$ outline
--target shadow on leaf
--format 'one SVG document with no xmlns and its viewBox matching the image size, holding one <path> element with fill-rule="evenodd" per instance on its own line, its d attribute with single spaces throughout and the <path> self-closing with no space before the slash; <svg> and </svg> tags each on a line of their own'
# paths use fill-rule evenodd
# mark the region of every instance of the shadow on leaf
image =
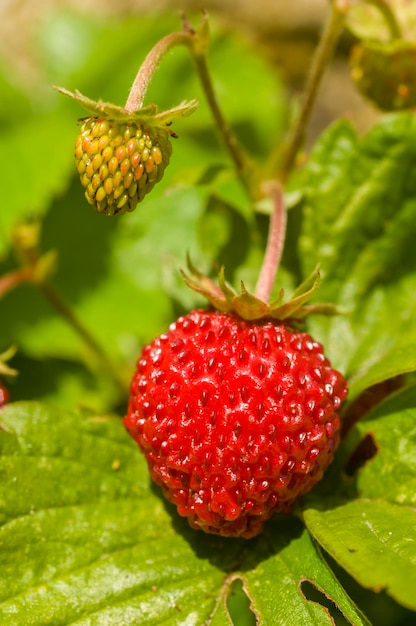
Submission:
<svg viewBox="0 0 416 626">
<path fill-rule="evenodd" d="M 216 535 L 211 535 L 191 528 L 188 524 L 186 519 L 178 514 L 175 506 L 169 502 L 163 497 L 160 487 L 151 482 L 150 489 L 161 501 L 170 518 L 173 530 L 184 538 L 198 559 L 206 559 L 213 565 L 226 573 L 237 571 L 245 572 L 255 569 L 261 562 L 270 558 L 288 545 L 294 539 L 300 536 L 304 530 L 304 526 L 300 520 L 291 515 L 276 514 L 266 523 L 264 531 L 256 537 L 250 539 L 223 537 Z"/>
</svg>

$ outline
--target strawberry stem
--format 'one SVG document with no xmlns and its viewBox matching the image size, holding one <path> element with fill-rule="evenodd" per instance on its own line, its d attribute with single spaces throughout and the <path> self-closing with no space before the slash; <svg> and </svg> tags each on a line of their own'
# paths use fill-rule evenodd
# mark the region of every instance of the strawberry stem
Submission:
<svg viewBox="0 0 416 626">
<path fill-rule="evenodd" d="M 331 5 L 332 7 L 330 16 L 324 28 L 320 41 L 313 57 L 300 112 L 296 122 L 285 153 L 281 167 L 279 177 L 282 183 L 285 184 L 294 166 L 298 152 L 303 142 L 305 133 L 321 82 L 326 69 L 332 57 L 333 52 L 342 30 L 350 4 L 351 0 L 334 0 Z"/>
<path fill-rule="evenodd" d="M 7 293 L 21 284 L 34 282 L 35 278 L 35 270 L 31 267 L 25 267 L 20 269 L 12 271 L 0 277 L 0 299 Z"/>
<path fill-rule="evenodd" d="M 101 347 L 90 332 L 78 318 L 71 308 L 55 289 L 49 279 L 54 269 L 54 255 L 49 253 L 41 256 L 39 252 L 40 232 L 40 223 L 33 224 L 23 224 L 16 228 L 13 237 L 14 249 L 19 260 L 22 265 L 21 269 L 11 272 L 0 279 L 0 297 L 13 288 L 24 282 L 28 282 L 36 286 L 57 312 L 69 325 L 83 341 L 95 357 L 100 368 L 108 374 L 118 391 L 124 395 L 128 392 L 128 384 L 120 374 L 119 369 Z"/>
<path fill-rule="evenodd" d="M 120 376 L 119 370 L 92 335 L 76 315 L 72 309 L 57 291 L 50 282 L 45 281 L 38 284 L 40 291 L 53 307 L 83 341 L 97 359 L 100 367 L 110 376 L 119 392 L 124 395 L 128 390 L 128 386 L 124 378 Z"/>
<path fill-rule="evenodd" d="M 243 186 L 246 190 L 250 198 L 257 199 L 258 194 L 253 186 L 249 173 L 253 171 L 253 166 L 249 161 L 247 155 L 242 147 L 239 143 L 223 113 L 215 92 L 207 60 L 207 55 L 209 40 L 209 28 L 207 16 L 199 30 L 194 33 L 195 35 L 190 48 L 195 64 L 201 85 L 215 122 L 218 131 L 234 163 L 237 174 Z M 187 29 L 192 28 L 185 22 Z"/>
<path fill-rule="evenodd" d="M 0 374 L 3 376 L 8 376 L 12 377 L 18 374 L 17 370 L 10 367 L 7 363 L 16 353 L 17 350 L 15 346 L 10 346 L 7 350 L 0 354 Z"/>
<path fill-rule="evenodd" d="M 282 187 L 277 183 L 270 183 L 269 192 L 273 200 L 273 208 L 270 219 L 268 238 L 263 263 L 260 272 L 255 291 L 255 297 L 264 302 L 269 303 L 270 298 L 281 259 L 283 251 L 286 232 L 287 213 L 284 203 Z"/>
<path fill-rule="evenodd" d="M 378 9 L 382 15 L 389 29 L 390 33 L 392 39 L 399 39 L 403 38 L 403 34 L 401 28 L 391 7 L 385 0 L 365 0 L 367 3 L 372 5 Z"/>
<path fill-rule="evenodd" d="M 144 98 L 152 78 L 163 58 L 169 50 L 178 45 L 189 45 L 191 37 L 190 33 L 185 31 L 171 33 L 160 40 L 151 50 L 146 57 L 139 70 L 134 81 L 124 108 L 127 112 L 131 113 L 143 107 Z"/>
<path fill-rule="evenodd" d="M 142 64 L 134 81 L 124 108 L 129 114 L 143 107 L 145 95 L 153 76 L 166 53 L 174 47 L 180 45 L 187 46 L 193 58 L 202 87 L 216 124 L 219 133 L 234 163 L 238 175 L 244 187 L 251 198 L 256 199 L 258 195 L 249 175 L 253 168 L 245 152 L 237 140 L 230 126 L 224 116 L 217 100 L 207 62 L 207 53 L 209 45 L 209 30 L 207 14 L 205 14 L 201 25 L 196 31 L 191 25 L 184 14 L 182 15 L 183 31 L 172 33 L 162 38 L 150 51 Z"/>
<path fill-rule="evenodd" d="M 223 114 L 215 93 L 205 54 L 193 54 L 196 67 L 207 101 L 216 124 L 217 129 L 234 163 L 236 171 L 241 183 L 248 193 L 249 197 L 256 199 L 257 196 L 256 191 L 251 182 L 249 174 L 252 169 L 246 154 L 242 147 L 239 143 L 231 128 Z"/>
</svg>

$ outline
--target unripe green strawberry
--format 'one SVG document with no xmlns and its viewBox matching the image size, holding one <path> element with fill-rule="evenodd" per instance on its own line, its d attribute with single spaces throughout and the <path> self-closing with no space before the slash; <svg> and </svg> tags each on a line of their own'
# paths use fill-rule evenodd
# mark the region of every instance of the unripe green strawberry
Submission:
<svg viewBox="0 0 416 626">
<path fill-rule="evenodd" d="M 57 87 L 58 91 L 76 101 L 89 111 L 92 115 L 82 119 L 81 131 L 76 141 L 75 150 L 76 163 L 87 200 L 97 211 L 106 215 L 113 215 L 133 211 L 137 205 L 162 177 L 172 152 L 170 137 L 178 136 L 168 127 L 177 119 L 189 115 L 197 108 L 198 104 L 196 100 L 184 102 L 173 108 L 159 113 L 156 104 L 135 108 L 129 100 L 124 108 L 111 103 L 92 100 L 77 91 L 73 93 L 63 88 Z"/>
<path fill-rule="evenodd" d="M 80 133 L 76 140 L 75 149 L 76 162 L 81 182 L 85 189 L 86 200 L 95 207 L 97 211 L 106 215 L 113 215 L 133 211 L 137 205 L 162 177 L 171 155 L 170 133 L 167 129 L 157 128 L 135 121 L 115 121 L 108 118 L 95 116 L 84 118 Z"/>
</svg>

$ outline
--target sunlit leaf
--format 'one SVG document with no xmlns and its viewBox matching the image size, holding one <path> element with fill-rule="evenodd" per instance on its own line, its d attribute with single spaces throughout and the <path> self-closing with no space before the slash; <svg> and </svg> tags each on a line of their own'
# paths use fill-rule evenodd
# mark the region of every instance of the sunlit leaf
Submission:
<svg viewBox="0 0 416 626">
<path fill-rule="evenodd" d="M 416 210 L 414 176 L 416 126 L 412 115 L 402 114 L 385 118 L 361 139 L 347 122 L 339 122 L 327 131 L 317 145 L 307 166 L 303 227 L 299 248 L 306 273 L 311 271 L 316 263 L 321 263 L 322 279 L 318 295 L 320 301 L 330 301 L 347 313 L 328 319 L 317 317 L 310 320 L 311 331 L 322 340 L 334 363 L 351 378 L 350 398 L 356 396 L 365 386 L 416 368 L 415 354 L 408 347 L 416 333 L 416 256 L 409 254 L 416 232 Z M 401 332 L 406 324 L 406 335 Z"/>
<path fill-rule="evenodd" d="M 318 625 L 333 623 L 326 607 L 309 600 L 302 582 L 309 581 L 335 604 L 351 623 L 358 625 L 367 623 L 336 580 L 299 521 L 289 516 L 278 517 L 269 523 L 264 534 L 252 541 L 224 539 L 192 530 L 173 508 L 162 500 L 158 489 L 151 488 L 144 459 L 126 434 L 119 418 L 91 413 L 72 413 L 37 403 L 8 404 L 0 413 L 0 568 L 0 615 L 3 626 L 40 626 L 46 622 L 63 624 L 158 624 L 162 622 L 194 624 L 229 624 L 225 603 L 231 580 L 241 579 L 253 609 L 265 622 L 294 626 L 305 622 Z"/>
<path fill-rule="evenodd" d="M 416 610 L 414 591 L 416 583 L 416 543 L 414 530 L 416 526 L 416 512 L 414 508 L 398 505 L 382 500 L 359 499 L 322 511 L 312 508 L 305 511 L 304 516 L 307 525 L 312 534 L 326 551 L 362 585 L 375 591 L 385 590 L 404 606 Z"/>
<path fill-rule="evenodd" d="M 391 396 L 367 414 L 366 418 L 356 425 L 346 442 L 346 447 L 351 456 L 366 436 L 371 437 L 375 455 L 361 463 L 359 455 L 356 461 L 359 465 L 354 469 L 354 457 L 350 456 L 352 465 L 349 472 L 356 481 L 355 488 L 360 497 L 376 499 L 381 498 L 397 504 L 412 506 L 416 505 L 416 388 L 412 386 Z"/>
</svg>

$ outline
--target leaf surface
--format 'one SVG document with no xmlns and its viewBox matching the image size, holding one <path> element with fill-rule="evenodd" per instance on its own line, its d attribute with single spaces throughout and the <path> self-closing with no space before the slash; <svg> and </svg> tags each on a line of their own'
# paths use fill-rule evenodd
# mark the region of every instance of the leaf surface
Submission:
<svg viewBox="0 0 416 626">
<path fill-rule="evenodd" d="M 291 520 L 290 523 L 271 524 L 264 534 L 259 537 L 255 553 L 261 556 L 256 566 L 241 575 L 246 582 L 246 590 L 252 601 L 252 607 L 258 617 L 260 624 L 276 624 L 276 626 L 295 626 L 301 624 L 334 624 L 334 616 L 338 611 L 353 624 L 367 624 L 366 620 L 348 597 L 342 587 L 328 567 L 310 536 L 297 520 Z M 329 600 L 331 611 L 318 602 L 307 601 L 303 589 L 304 582 L 310 583 L 325 595 Z M 299 601 L 303 597 L 305 601 Z"/>
<path fill-rule="evenodd" d="M 311 508 L 304 512 L 304 518 L 309 530 L 325 550 L 364 587 L 377 591 L 385 590 L 398 602 L 411 609 L 416 610 L 414 591 L 416 583 L 416 510 L 410 507 L 397 505 L 383 500 L 358 499 L 323 511 Z"/>
<path fill-rule="evenodd" d="M 145 104 L 156 103 L 160 111 L 195 96 L 201 101 L 194 119 L 178 120 L 173 127 L 179 138 L 173 141 L 173 155 L 163 179 L 134 213 L 115 220 L 97 214 L 86 201 L 73 162 L 73 146 L 77 132 L 77 119 L 86 114 L 83 108 L 51 90 L 53 84 L 61 84 L 71 90 L 79 89 L 90 97 L 122 105 L 142 59 L 159 38 L 181 27 L 177 18 L 88 19 L 76 14 L 55 10 L 36 27 L 42 54 L 35 103 L 27 97 L 18 97 L 16 107 L 25 111 L 25 115 L 16 115 L 12 107 L 1 109 L 9 128 L 1 147 L 8 185 L 2 190 L 7 207 L 0 219 L 0 275 L 17 267 L 15 255 L 11 248 L 11 234 L 16 223 L 34 215 L 43 218 L 42 251 L 57 250 L 57 274 L 51 278 L 56 289 L 112 358 L 133 367 L 142 345 L 166 329 L 177 311 L 203 303 L 184 286 L 179 271 L 185 264 L 187 253 L 211 266 L 218 250 L 219 262 L 231 260 L 234 243 L 239 239 L 239 252 L 230 265 L 230 272 L 250 259 L 252 221 L 248 220 L 248 201 L 231 167 L 230 159 L 213 132 L 213 121 L 187 49 L 180 46 L 165 58 L 149 88 Z M 274 96 L 282 87 L 264 60 L 255 56 L 239 34 L 225 36 L 221 26 L 214 24 L 210 53 L 218 68 L 215 79 L 223 107 L 233 118 L 241 142 L 264 154 L 264 142 L 282 130 L 285 118 L 285 100 Z M 34 360 L 86 361 L 95 366 L 94 359 L 49 303 L 31 286 L 23 286 L 0 299 L 0 346 L 15 343 L 27 358 Z M 260 96 L 268 103 L 262 116 L 253 117 L 250 111 Z M 88 395 L 93 407 L 104 405 L 97 393 Z M 251 82 L 254 88 L 239 93 L 235 85 Z M 3 90 L 11 102 L 15 94 L 4 80 Z M 21 169 L 14 167 L 18 161 L 27 173 L 24 186 L 21 182 Z M 71 395 L 75 405 L 77 389 L 75 384 Z M 249 260 L 248 275 L 254 274 Z M 241 60 L 237 71 L 235 57 Z"/>
<path fill-rule="evenodd" d="M 34 402 L 10 404 L 0 411 L 0 616 L 3 626 L 40 626 L 46 623 L 59 625 L 160 624 L 229 625 L 229 615 L 225 604 L 230 580 L 240 578 L 251 601 L 253 609 L 265 623 L 294 624 L 333 624 L 326 608 L 308 600 L 302 591 L 302 581 L 309 580 L 336 604 L 352 623 L 358 625 L 366 623 L 324 562 L 300 521 L 290 516 L 278 516 L 269 523 L 264 534 L 251 541 L 215 537 L 193 531 L 161 497 L 158 488 L 150 486 L 145 461 L 125 432 L 119 418 L 83 412 L 75 414 Z"/>
<path fill-rule="evenodd" d="M 411 609 L 416 610 L 414 592 L 416 575 L 416 387 L 410 387 L 394 394 L 368 413 L 366 417 L 353 428 L 340 452 L 343 462 L 344 475 L 339 477 L 338 484 L 354 498 L 349 502 L 341 500 L 337 495 L 327 496 L 326 501 L 314 502 L 314 492 L 307 498 L 304 516 L 307 527 L 323 548 L 363 586 L 377 591 L 384 589 L 398 602 Z M 369 436 L 371 440 L 371 455 L 366 453 Z"/>
<path fill-rule="evenodd" d="M 366 418 L 358 423 L 350 434 L 345 443 L 344 455 L 353 455 L 358 446 L 368 437 L 372 438 L 375 450 L 372 458 L 357 468 L 352 467 L 350 473 L 354 478 L 356 491 L 360 497 L 375 499 L 384 499 L 396 504 L 401 504 L 411 507 L 416 505 L 416 388 L 412 386 L 391 396 L 367 414 Z"/>
<path fill-rule="evenodd" d="M 317 299 L 334 303 L 346 314 L 327 319 L 317 316 L 310 321 L 311 332 L 323 342 L 335 366 L 341 369 L 350 378 L 350 399 L 354 398 L 368 385 L 416 368 L 416 353 L 408 348 L 416 337 L 416 256 L 409 253 L 416 235 L 415 168 L 416 125 L 413 115 L 399 114 L 384 118 L 364 138 L 359 138 L 348 122 L 338 122 L 327 131 L 317 144 L 306 169 L 304 216 L 299 248 L 306 276 L 317 263 L 321 263 L 322 279 Z M 406 335 L 402 332 L 406 324 Z"/>
</svg>

